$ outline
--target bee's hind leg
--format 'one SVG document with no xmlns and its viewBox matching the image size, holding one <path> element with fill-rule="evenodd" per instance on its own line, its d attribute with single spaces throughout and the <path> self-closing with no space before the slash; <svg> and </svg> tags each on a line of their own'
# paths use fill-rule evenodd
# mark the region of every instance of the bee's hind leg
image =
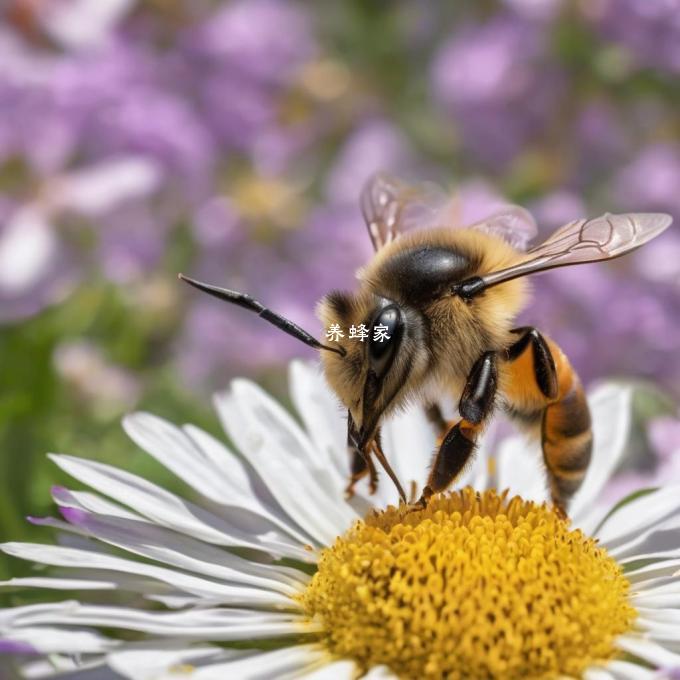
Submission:
<svg viewBox="0 0 680 680">
<path fill-rule="evenodd" d="M 475 363 L 468 377 L 459 405 L 461 419 L 449 428 L 442 440 L 430 471 L 428 482 L 416 506 L 424 507 L 431 496 L 435 493 L 445 490 L 460 473 L 473 454 L 477 439 L 493 409 L 498 382 L 497 353 L 489 351 L 483 354 Z M 432 415 L 434 424 L 438 415 L 442 424 L 447 424 L 436 406 L 436 410 L 428 409 L 428 416 Z"/>
</svg>

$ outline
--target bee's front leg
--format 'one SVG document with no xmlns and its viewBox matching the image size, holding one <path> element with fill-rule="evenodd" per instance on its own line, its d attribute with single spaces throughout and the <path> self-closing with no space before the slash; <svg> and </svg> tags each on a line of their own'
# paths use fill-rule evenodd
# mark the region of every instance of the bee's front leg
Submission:
<svg viewBox="0 0 680 680">
<path fill-rule="evenodd" d="M 459 410 L 462 418 L 450 428 L 443 438 L 431 469 L 427 484 L 417 505 L 424 507 L 431 495 L 446 489 L 459 474 L 469 460 L 475 448 L 476 441 L 493 409 L 498 382 L 497 353 L 489 351 L 484 353 L 475 363 L 469 375 L 459 403 Z"/>
<path fill-rule="evenodd" d="M 375 465 L 369 452 L 363 454 L 357 447 L 351 447 L 350 452 L 351 457 L 350 468 L 350 480 L 345 490 L 346 499 L 352 498 L 354 494 L 354 488 L 357 483 L 367 475 L 369 475 L 369 494 L 373 494 L 377 491 L 378 477 Z"/>
</svg>

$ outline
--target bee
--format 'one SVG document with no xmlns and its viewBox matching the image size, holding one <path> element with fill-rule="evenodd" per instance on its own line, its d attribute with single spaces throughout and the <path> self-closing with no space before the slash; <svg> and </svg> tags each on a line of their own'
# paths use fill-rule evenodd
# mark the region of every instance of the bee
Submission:
<svg viewBox="0 0 680 680">
<path fill-rule="evenodd" d="M 529 302 L 528 275 L 555 268 L 616 258 L 646 243 L 664 231 L 673 220 L 669 215 L 648 213 L 608 214 L 592 219 L 580 219 L 562 226 L 538 246 L 527 246 L 537 231 L 532 216 L 520 206 L 507 206 L 479 223 L 462 227 L 442 195 L 427 185 L 413 185 L 381 172 L 367 182 L 361 194 L 361 209 L 376 255 L 357 274 L 359 285 L 357 292 L 332 291 L 319 302 L 316 313 L 326 328 L 332 325 L 371 329 L 365 342 L 343 336 L 327 344 L 247 295 L 196 281 L 179 274 L 187 283 L 222 300 L 249 310 L 320 352 L 325 379 L 347 410 L 347 442 L 350 458 L 349 495 L 358 481 L 368 475 L 371 492 L 377 488 L 376 459 L 393 481 L 403 502 L 408 499 L 381 446 L 380 424 L 398 409 L 412 402 L 421 403 L 438 434 L 438 444 L 421 497 L 413 507 L 425 506 L 432 495 L 445 490 L 469 463 L 481 435 L 496 408 L 503 408 L 511 419 L 540 439 L 552 502 L 559 512 L 566 515 L 569 501 L 583 481 L 591 458 L 592 440 L 591 418 L 583 387 L 570 362 L 555 341 L 533 327 L 515 327 L 515 318 Z M 460 417 L 450 422 L 443 417 L 440 403 L 443 396 L 454 397 Z"/>
</svg>

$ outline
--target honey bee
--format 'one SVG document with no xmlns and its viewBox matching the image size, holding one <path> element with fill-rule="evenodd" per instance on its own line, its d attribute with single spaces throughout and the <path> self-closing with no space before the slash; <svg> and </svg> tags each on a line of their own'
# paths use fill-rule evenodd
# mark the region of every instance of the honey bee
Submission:
<svg viewBox="0 0 680 680">
<path fill-rule="evenodd" d="M 377 488 L 376 458 L 395 484 L 403 502 L 407 502 L 406 492 L 392 470 L 381 445 L 380 424 L 396 410 L 414 401 L 423 405 L 439 436 L 426 487 L 414 507 L 424 506 L 432 494 L 446 490 L 472 458 L 477 443 L 495 408 L 502 408 L 514 421 L 540 439 L 552 501 L 558 511 L 565 515 L 569 501 L 583 481 L 591 457 L 592 441 L 591 419 L 584 390 L 574 369 L 558 345 L 534 327 L 514 327 L 516 317 L 529 301 L 528 275 L 558 267 L 616 258 L 646 243 L 670 226 L 672 218 L 664 214 L 608 214 L 592 219 L 580 219 L 562 226 L 540 245 L 527 247 L 537 230 L 531 214 L 517 206 L 507 206 L 483 221 L 462 228 L 440 194 L 427 185 L 412 185 L 381 172 L 367 182 L 361 194 L 361 208 L 376 255 L 357 274 L 359 285 L 357 292 L 332 291 L 318 303 L 317 313 L 324 326 L 363 327 L 371 330 L 365 342 L 343 336 L 325 345 L 303 329 L 244 294 L 201 283 L 180 275 L 187 283 L 218 298 L 248 309 L 320 352 L 325 379 L 347 410 L 347 442 L 350 458 L 349 495 L 358 481 L 368 475 L 371 492 Z M 451 422 L 443 417 L 440 403 L 443 395 L 455 398 L 460 418 Z"/>
</svg>

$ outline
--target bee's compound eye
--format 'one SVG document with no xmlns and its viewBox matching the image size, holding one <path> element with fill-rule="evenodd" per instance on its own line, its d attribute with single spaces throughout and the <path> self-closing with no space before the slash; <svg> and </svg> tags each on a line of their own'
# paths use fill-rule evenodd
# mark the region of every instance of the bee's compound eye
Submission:
<svg viewBox="0 0 680 680">
<path fill-rule="evenodd" d="M 369 349 L 369 356 L 371 367 L 378 375 L 383 375 L 391 363 L 397 346 L 400 342 L 403 326 L 400 309 L 395 305 L 389 305 L 381 310 L 375 318 L 372 325 Z"/>
</svg>

